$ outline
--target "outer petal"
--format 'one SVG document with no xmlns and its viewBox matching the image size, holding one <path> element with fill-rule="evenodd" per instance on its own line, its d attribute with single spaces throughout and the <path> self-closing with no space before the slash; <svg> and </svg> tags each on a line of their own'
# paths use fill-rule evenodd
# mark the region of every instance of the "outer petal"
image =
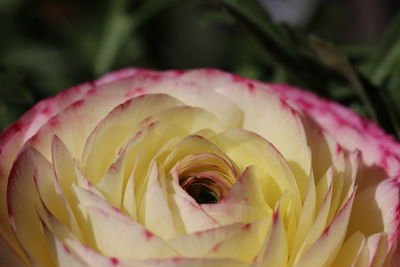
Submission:
<svg viewBox="0 0 400 267">
<path fill-rule="evenodd" d="M 400 173 L 400 144 L 396 142 L 392 136 L 388 135 L 375 124 L 368 120 L 360 117 L 350 110 L 334 102 L 326 100 L 320 99 L 313 94 L 282 84 L 271 84 L 271 88 L 277 93 L 294 104 L 294 106 L 317 121 L 320 126 L 327 131 L 341 144 L 348 150 L 360 149 L 363 153 L 363 157 L 367 165 L 379 164 L 382 168 L 386 170 L 390 177 Z"/>
<path fill-rule="evenodd" d="M 6 192 L 7 182 L 12 163 L 15 159 L 18 153 L 26 141 L 37 132 L 39 128 L 53 116 L 64 109 L 72 103 L 86 96 L 93 87 L 90 83 L 79 85 L 68 90 L 64 91 L 52 98 L 45 99 L 37 104 L 16 122 L 8 127 L 0 135 L 0 235 L 9 243 L 16 245 L 15 239 L 13 238 L 9 224 L 8 225 L 6 202 Z M 14 249 L 20 250 L 15 247 Z"/>
</svg>

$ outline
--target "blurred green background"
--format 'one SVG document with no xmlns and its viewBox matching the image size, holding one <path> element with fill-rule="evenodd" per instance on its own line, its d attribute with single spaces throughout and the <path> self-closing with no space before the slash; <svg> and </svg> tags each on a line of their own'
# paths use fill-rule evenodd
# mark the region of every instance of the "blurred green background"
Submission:
<svg viewBox="0 0 400 267">
<path fill-rule="evenodd" d="M 293 83 L 345 104 L 362 114 L 375 119 L 395 135 L 400 99 L 400 19 L 397 15 L 400 4 L 398 0 L 361 0 L 341 1 L 327 0 L 316 1 L 309 9 L 307 19 L 296 22 L 279 18 L 279 24 L 272 23 L 270 19 L 281 10 L 280 6 L 266 10 L 268 0 L 264 0 L 264 6 L 253 0 L 145 0 L 80 0 L 0 0 L 0 130 L 12 122 L 36 102 L 69 87 L 95 78 L 111 70 L 132 66 L 159 69 L 187 69 L 203 67 L 218 68 L 244 76 L 261 80 Z M 315 42 L 310 44 L 309 34 L 314 34 L 334 44 Z M 389 103 L 384 99 L 376 104 L 373 97 L 377 95 L 387 95 Z M 337 70 L 350 62 L 352 67 Z M 328 71 L 319 74 L 321 65 Z M 381 114 L 380 108 L 389 110 Z M 289 5 L 290 0 L 280 1 Z M 299 74 L 296 70 L 305 69 Z M 290 9 L 296 11 L 296 5 Z M 298 6 L 303 1 L 297 0 Z"/>
</svg>

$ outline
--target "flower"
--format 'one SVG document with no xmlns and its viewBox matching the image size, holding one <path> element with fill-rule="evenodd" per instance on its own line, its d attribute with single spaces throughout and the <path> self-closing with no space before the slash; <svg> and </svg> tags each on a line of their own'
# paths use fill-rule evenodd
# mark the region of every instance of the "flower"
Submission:
<svg viewBox="0 0 400 267">
<path fill-rule="evenodd" d="M 1 225 L 0 260 L 10 266 L 28 264 L 44 266 L 359 266 L 390 266 L 397 263 L 400 232 L 400 145 L 373 123 L 356 115 L 345 107 L 284 84 L 267 84 L 211 69 L 160 72 L 140 69 L 124 69 L 107 75 L 94 82 L 77 86 L 37 104 L 18 121 L 5 130 L 0 137 L 0 219 Z"/>
</svg>

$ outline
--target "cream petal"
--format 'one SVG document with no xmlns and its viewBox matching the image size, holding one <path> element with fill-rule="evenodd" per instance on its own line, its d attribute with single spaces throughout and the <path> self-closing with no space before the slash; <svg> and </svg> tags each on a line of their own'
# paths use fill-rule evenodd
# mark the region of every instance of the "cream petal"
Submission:
<svg viewBox="0 0 400 267">
<path fill-rule="evenodd" d="M 162 177 L 163 176 L 158 173 L 163 171 L 161 169 L 160 172 L 158 166 L 154 161 L 151 165 L 148 175 L 147 182 L 147 187 L 145 191 L 143 200 L 141 204 L 144 208 L 144 218 L 143 223 L 147 229 L 163 239 L 167 239 L 177 235 L 177 230 L 174 224 L 174 218 L 168 205 L 166 193 L 166 189 L 161 184 L 166 182 L 161 181 Z"/>
<path fill-rule="evenodd" d="M 286 102 L 275 94 L 270 92 L 269 87 L 247 79 L 231 75 L 230 80 L 225 77 L 224 83 L 215 82 L 215 80 L 221 79 L 222 73 L 218 72 L 202 74 L 208 79 L 200 79 L 199 83 L 203 83 L 210 88 L 230 100 L 243 110 L 245 116 L 243 122 L 243 128 L 260 134 L 273 144 L 284 156 L 288 161 L 296 177 L 304 200 L 307 183 L 307 179 L 311 164 L 311 159 L 306 137 L 302 122 L 297 112 L 290 107 Z M 287 146 L 287 140 L 291 140 L 291 145 Z M 263 107 L 261 111 L 259 107 Z M 184 80 L 187 76 L 182 78 Z"/>
<path fill-rule="evenodd" d="M 230 258 L 242 261 L 247 263 L 251 263 L 256 256 L 258 251 L 262 248 L 265 237 L 267 235 L 268 229 L 271 224 L 271 219 L 266 217 L 257 221 L 250 223 L 245 224 L 239 231 L 235 233 L 231 236 L 215 245 L 211 250 L 209 250 L 205 257 Z M 240 242 L 240 249 L 238 249 L 238 245 Z"/>
<path fill-rule="evenodd" d="M 279 213 L 274 213 L 272 221 L 271 226 L 269 230 L 268 235 L 259 254 L 255 260 L 258 263 L 262 266 L 272 266 L 281 267 L 287 266 L 288 252 L 288 247 L 285 230 L 283 223 L 280 217 Z"/>
<path fill-rule="evenodd" d="M 171 185 L 173 187 L 175 194 L 169 196 L 169 201 L 170 207 L 175 220 L 176 227 L 182 229 L 184 233 L 191 233 L 209 229 L 221 226 L 217 221 L 207 214 L 195 200 L 181 188 L 179 184 L 172 182 Z"/>
<path fill-rule="evenodd" d="M 174 248 L 180 255 L 191 258 L 199 258 L 203 257 L 209 251 L 210 251 L 220 243 L 229 238 L 240 231 L 245 227 L 246 223 L 234 223 L 236 224 L 227 225 L 196 232 L 188 234 L 178 236 L 174 238 L 166 240 L 170 246 Z"/>
<path fill-rule="evenodd" d="M 355 190 L 346 202 L 333 221 L 324 231 L 321 235 L 311 247 L 299 258 L 295 262 L 294 266 L 328 266 L 332 263 L 336 256 L 342 244 L 346 234 L 346 231 L 352 208 L 353 200 L 354 202 Z"/>
<path fill-rule="evenodd" d="M 232 161 L 242 165 L 238 166 L 243 169 L 248 166 L 254 166 L 255 170 L 255 175 L 258 180 L 266 202 L 269 206 L 273 207 L 278 200 L 283 191 L 288 190 L 293 198 L 294 211 L 298 217 L 301 207 L 301 195 L 294 176 L 286 161 L 273 145 L 257 134 L 240 129 L 234 129 L 219 133 L 210 140 L 220 147 Z"/>
<path fill-rule="evenodd" d="M 365 240 L 365 236 L 360 232 L 355 232 L 345 241 L 338 254 L 333 264 L 332 263 L 333 266 L 350 267 L 354 267 L 366 241 Z"/>
<path fill-rule="evenodd" d="M 163 121 L 167 121 L 172 124 L 177 125 L 185 129 L 190 133 L 196 132 L 206 128 L 214 131 L 219 132 L 226 129 L 223 122 L 214 114 L 204 109 L 199 107 L 194 107 L 185 105 L 183 106 L 178 106 L 165 109 L 161 111 L 155 112 L 150 116 L 145 119 L 142 123 L 147 124 L 151 124 L 152 122 Z"/>
<path fill-rule="evenodd" d="M 113 257 L 130 258 L 150 258 L 152 257 L 159 258 L 176 256 L 176 253 L 162 240 L 135 221 L 130 218 L 117 209 L 108 204 L 104 199 L 90 191 L 74 186 L 74 191 L 80 204 L 81 209 L 86 216 L 87 220 L 87 230 L 91 236 L 92 246 L 99 250 L 104 255 Z"/>
<path fill-rule="evenodd" d="M 221 224 L 224 225 L 239 222 L 253 222 L 263 217 L 270 216 L 272 215 L 272 210 L 263 200 L 263 196 L 260 190 L 257 178 L 256 178 L 253 167 L 248 167 L 241 176 L 228 192 L 228 193 L 220 202 L 212 204 L 202 204 L 201 206 L 203 210 Z"/>
<path fill-rule="evenodd" d="M 372 234 L 384 231 L 389 235 L 388 239 L 389 243 L 389 249 L 395 247 L 398 242 L 400 231 L 400 223 L 396 214 L 398 214 L 400 199 L 400 192 L 399 179 L 396 177 L 382 181 L 378 184 L 369 187 L 358 193 L 354 201 L 354 204 L 349 225 L 349 232 L 359 231 L 368 236 L 372 235 Z M 368 220 L 364 220 L 366 211 L 368 211 Z"/>
<path fill-rule="evenodd" d="M 118 267 L 125 267 L 132 266 L 127 264 L 119 258 L 115 257 L 111 257 L 105 256 L 95 251 L 91 248 L 73 239 L 66 239 L 65 242 L 66 246 L 86 264 L 89 266 L 104 267 L 111 267 L 109 266 Z"/>
<path fill-rule="evenodd" d="M 180 160 L 184 158 L 189 155 L 194 155 L 204 153 L 210 153 L 214 154 L 218 156 L 229 164 L 230 160 L 221 149 L 209 140 L 199 135 L 190 135 L 181 140 L 168 155 L 165 160 L 165 167 L 167 171 L 172 169 L 173 166 Z"/>
<path fill-rule="evenodd" d="M 207 88 L 198 85 L 194 83 L 190 83 L 175 79 L 156 84 L 150 88 L 150 93 L 164 93 L 173 96 L 187 105 L 196 107 L 200 107 L 211 112 L 223 122 L 225 127 L 232 128 L 242 127 L 243 113 L 241 109 L 240 109 L 227 98 Z"/>
<path fill-rule="evenodd" d="M 124 159 L 124 151 L 118 158 L 110 167 L 107 172 L 99 182 L 96 186 L 97 189 L 101 191 L 103 195 L 108 202 L 115 207 L 120 208 L 122 203 L 122 197 L 124 185 L 124 165 L 123 167 Z"/>
<path fill-rule="evenodd" d="M 56 264 L 56 266 L 65 267 L 69 266 L 86 267 L 90 267 L 84 263 L 79 257 L 72 253 L 72 251 L 64 244 L 63 244 L 61 240 L 52 233 L 50 229 L 48 229 L 44 223 L 42 223 L 42 227 L 45 235 L 46 237 L 47 244 L 48 244 L 51 251 L 51 256 L 53 256 L 53 259 Z"/>
<path fill-rule="evenodd" d="M 19 155 L 13 167 L 9 180 L 7 195 L 9 217 L 16 236 L 21 245 L 30 255 L 35 262 L 44 266 L 50 266 L 55 265 L 49 257 L 49 250 L 45 238 L 43 234 L 37 212 L 42 210 L 41 204 L 35 184 L 35 179 L 40 179 L 39 175 L 35 177 L 35 170 L 37 170 L 48 167 L 48 163 L 44 157 L 36 150 L 32 147 L 28 147 Z"/>
<path fill-rule="evenodd" d="M 162 258 L 177 256 L 177 253 L 170 248 L 167 244 L 152 233 L 134 221 L 112 210 L 107 210 L 97 207 L 89 205 L 87 209 L 93 233 L 93 236 L 96 247 L 101 253 L 108 256 L 119 257 L 127 259 Z"/>
<path fill-rule="evenodd" d="M 68 202 L 72 205 L 72 209 L 74 209 L 75 200 L 72 194 L 71 187 L 72 184 L 77 184 L 75 169 L 75 165 L 74 160 L 69 150 L 65 144 L 61 141 L 59 137 L 55 135 L 52 141 L 52 159 L 54 170 L 58 183 L 59 182 L 62 191 Z"/>
<path fill-rule="evenodd" d="M 316 212 L 316 190 L 315 185 L 314 178 L 311 173 L 308 183 L 308 188 L 305 200 L 304 201 L 299 221 L 297 230 L 294 237 L 291 249 L 291 255 L 296 255 L 303 243 L 313 224 Z"/>
<path fill-rule="evenodd" d="M 331 179 L 332 174 L 326 175 L 324 180 L 327 180 L 328 187 L 321 204 L 318 208 L 318 211 L 310 229 L 301 245 L 299 250 L 295 257 L 291 258 L 291 262 L 297 262 L 306 252 L 314 243 L 320 236 L 323 232 L 328 222 L 327 221 L 331 203 L 332 195 L 332 177 Z M 330 173 L 328 169 L 327 173 Z M 320 185 L 322 182 L 320 180 Z"/>
<path fill-rule="evenodd" d="M 176 257 L 169 259 L 160 259 L 142 260 L 128 261 L 132 264 L 131 266 L 155 267 L 214 267 L 216 266 L 221 267 L 245 267 L 249 265 L 237 260 L 228 258 L 220 259 L 194 258 Z"/>
<path fill-rule="evenodd" d="M 139 158 L 137 158 L 134 165 L 133 166 L 126 185 L 124 192 L 122 206 L 122 210 L 127 214 L 134 220 L 137 221 L 137 206 L 135 194 L 135 183 L 134 181 L 135 177 L 134 175 L 137 164 Z"/>
<path fill-rule="evenodd" d="M 323 128 L 328 132 L 345 148 L 350 151 L 357 149 L 361 150 L 363 155 L 363 161 L 369 166 L 376 164 L 383 168 L 389 176 L 400 175 L 400 145 L 394 140 L 393 136 L 388 135 L 373 122 L 359 116 L 349 109 L 342 106 L 332 101 L 324 100 L 311 93 L 303 91 L 287 85 L 279 84 L 273 84 L 269 86 L 275 92 L 291 102 L 305 113 L 314 119 Z"/>
<path fill-rule="evenodd" d="M 74 102 L 86 96 L 92 87 L 92 85 L 88 83 L 85 84 L 79 85 L 63 92 L 54 97 L 43 100 L 38 103 L 20 118 L 19 120 L 8 127 L 0 134 L 0 234 L 13 248 L 22 258 L 23 256 L 22 250 L 19 248 L 14 235 L 13 235 L 9 224 L 6 204 L 7 188 L 7 183 L 12 164 L 26 141 L 37 132 L 40 127 L 53 116 Z"/>
<path fill-rule="evenodd" d="M 131 99 L 113 109 L 96 127 L 87 140 L 85 146 L 82 159 L 82 170 L 95 184 L 106 171 L 106 170 L 116 158 L 121 148 L 138 130 L 140 122 L 148 117 L 152 114 L 171 107 L 183 104 L 177 100 L 169 96 L 160 94 L 154 95 L 145 95 Z"/>
</svg>

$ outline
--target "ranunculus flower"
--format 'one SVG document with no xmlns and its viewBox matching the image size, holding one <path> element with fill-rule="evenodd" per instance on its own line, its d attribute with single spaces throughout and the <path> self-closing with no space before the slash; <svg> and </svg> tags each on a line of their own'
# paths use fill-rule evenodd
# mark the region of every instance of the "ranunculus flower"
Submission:
<svg viewBox="0 0 400 267">
<path fill-rule="evenodd" d="M 356 115 L 346 108 L 290 86 L 279 84 L 267 84 L 211 69 L 160 72 L 138 69 L 127 69 L 109 74 L 94 82 L 77 86 L 37 104 L 18 121 L 6 129 L 0 137 L 0 183 L 1 261 L 4 266 L 32 265 L 37 266 L 275 266 L 395 266 L 400 258 L 397 250 L 400 233 L 400 145 L 373 123 Z"/>
</svg>

